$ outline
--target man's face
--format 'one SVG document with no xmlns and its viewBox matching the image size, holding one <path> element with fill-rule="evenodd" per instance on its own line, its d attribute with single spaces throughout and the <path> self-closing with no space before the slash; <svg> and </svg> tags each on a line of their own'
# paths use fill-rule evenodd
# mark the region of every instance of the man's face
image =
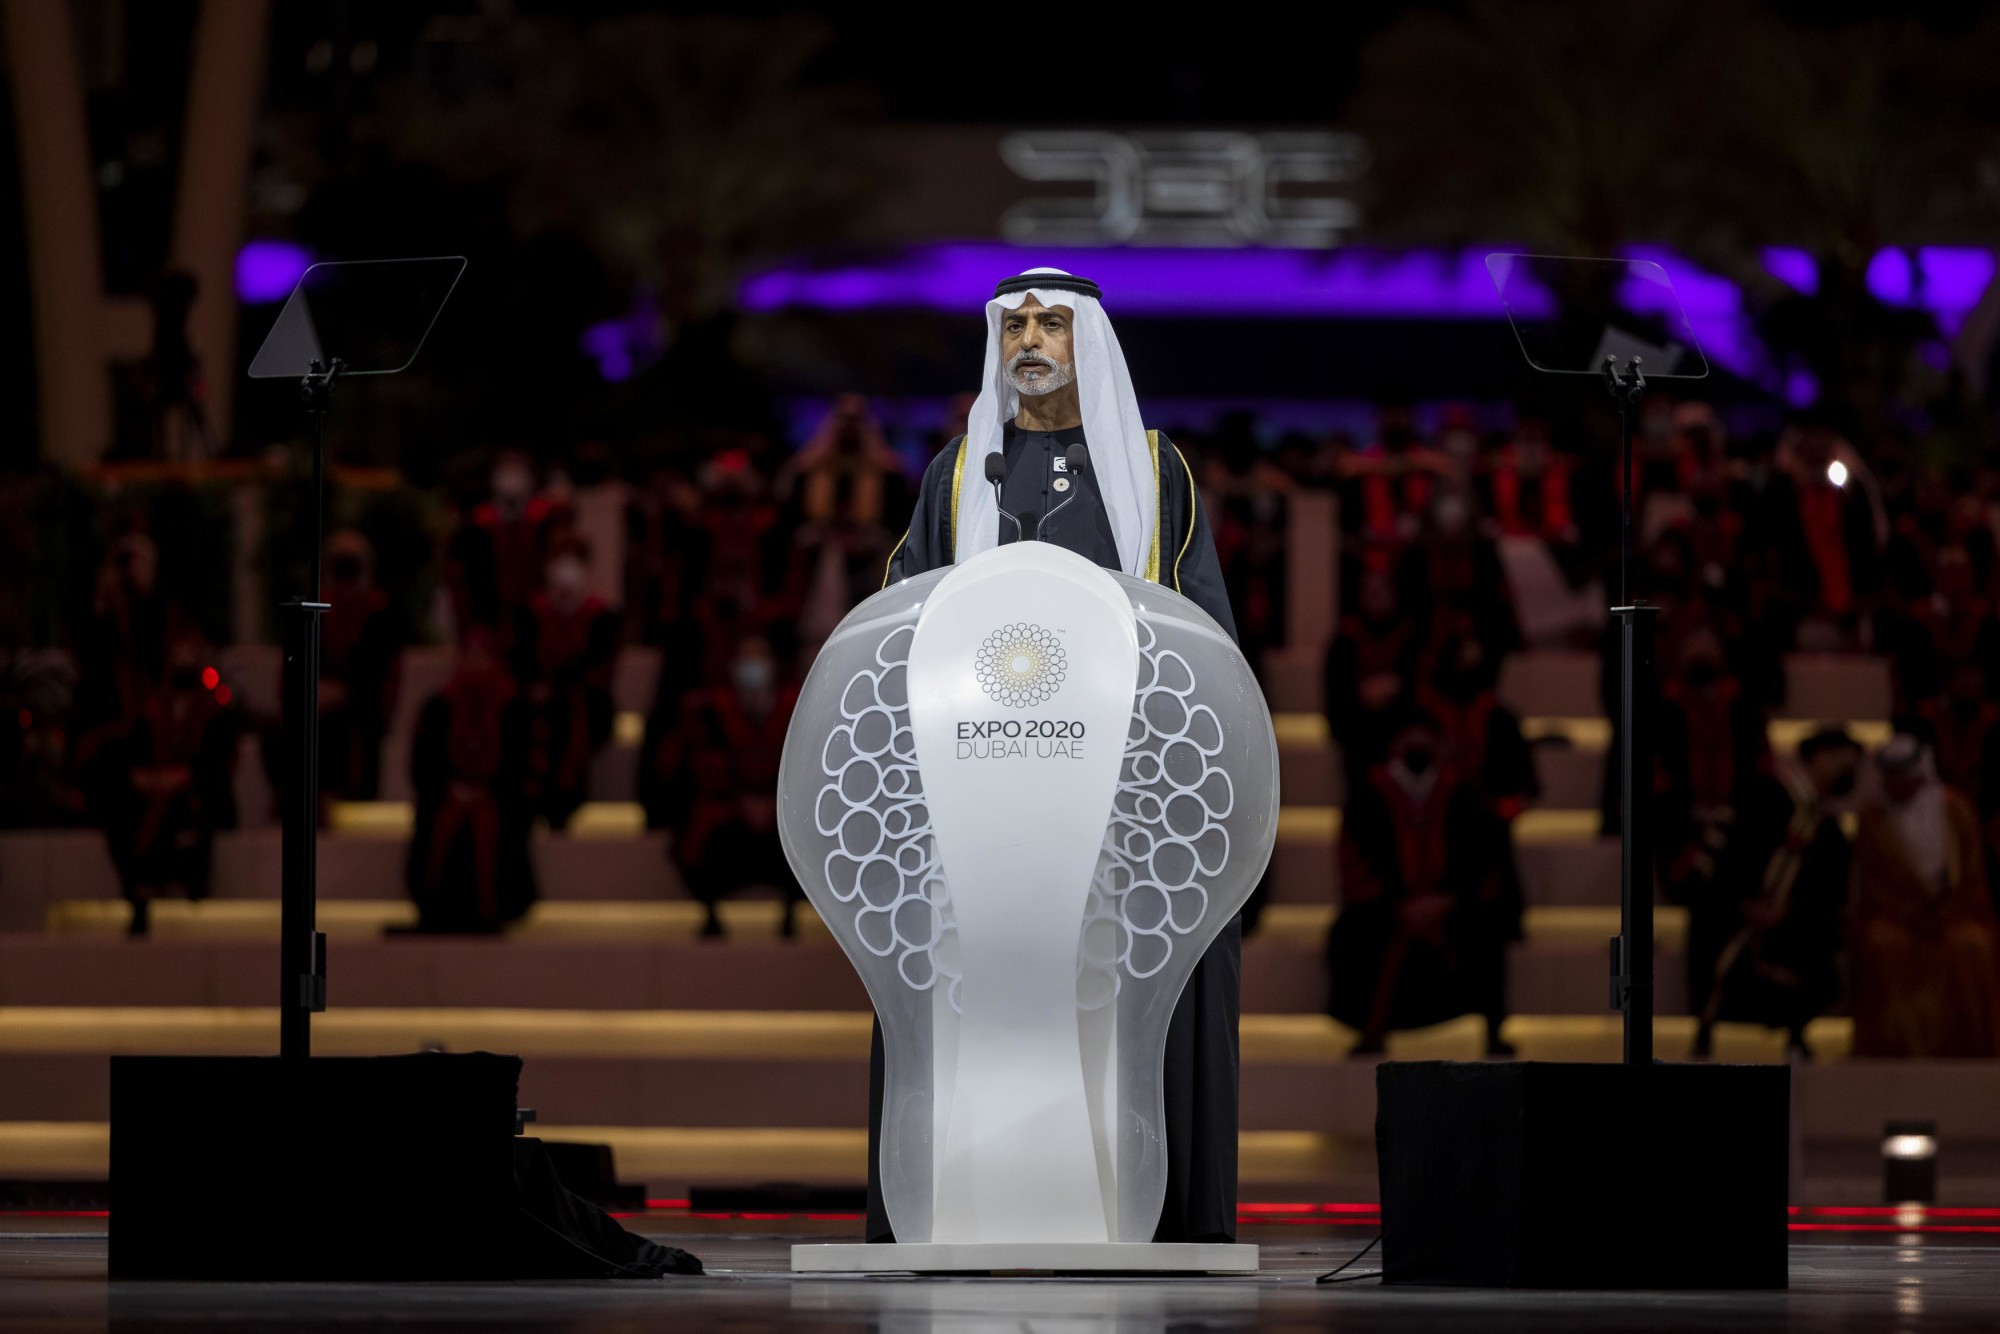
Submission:
<svg viewBox="0 0 2000 1334">
<path fill-rule="evenodd" d="M 1066 306 L 1044 307 L 1030 294 L 1019 307 L 1001 314 L 1002 356 L 1010 383 L 1021 394 L 1039 396 L 1054 392 L 1074 382 L 1073 309 Z"/>
</svg>

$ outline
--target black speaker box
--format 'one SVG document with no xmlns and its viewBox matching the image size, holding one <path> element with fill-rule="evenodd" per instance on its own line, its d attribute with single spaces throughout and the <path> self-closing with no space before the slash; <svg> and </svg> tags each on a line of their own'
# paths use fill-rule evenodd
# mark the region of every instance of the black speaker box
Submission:
<svg viewBox="0 0 2000 1334">
<path fill-rule="evenodd" d="M 540 1141 L 515 1138 L 519 1057 L 472 1053 L 296 1060 L 261 1057 L 118 1057 L 112 1058 L 110 1276 L 114 1279 L 290 1280 L 451 1280 L 633 1276 L 700 1271 L 694 1259 L 638 1238 L 562 1187 Z"/>
<path fill-rule="evenodd" d="M 1781 1065 L 1386 1062 L 1378 1068 L 1376 1133 L 1383 1223 L 1383 1283 L 1511 1288 L 1772 1289 L 1787 1285 L 1790 1070 Z"/>
</svg>

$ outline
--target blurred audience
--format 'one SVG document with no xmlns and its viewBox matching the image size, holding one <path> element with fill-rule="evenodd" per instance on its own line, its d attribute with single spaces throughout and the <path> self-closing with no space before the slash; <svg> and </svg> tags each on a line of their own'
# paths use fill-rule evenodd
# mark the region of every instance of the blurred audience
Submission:
<svg viewBox="0 0 2000 1334">
<path fill-rule="evenodd" d="M 1815 410 L 1774 431 L 1657 394 L 1638 424 L 1635 592 L 1659 605 L 1658 883 L 1689 915 L 1687 982 L 1702 1052 L 1721 1022 L 1764 1024 L 1803 1052 L 1812 1019 L 1850 1007 L 1866 1053 L 1991 1052 L 2000 1032 L 2000 955 L 1992 898 L 2000 856 L 2000 469 L 1930 467 L 1911 441 L 1889 436 L 1858 448 Z M 459 522 L 441 541 L 442 590 L 431 632 L 460 654 L 448 686 L 420 707 L 409 760 L 418 811 L 408 876 L 427 930 L 494 930 L 521 916 L 535 895 L 530 829 L 565 830 L 586 800 L 616 719 L 613 676 L 622 644 L 650 645 L 661 662 L 639 748 L 635 794 L 716 934 L 721 900 L 753 885 L 782 894 L 788 931 L 799 895 L 775 834 L 774 777 L 798 682 L 839 618 L 874 591 L 910 507 L 912 470 L 961 428 L 966 399 L 891 435 L 863 397 L 838 396 L 792 455 L 770 434 L 707 425 L 661 434 L 620 472 L 607 446 L 585 441 L 564 457 L 502 448 L 458 496 Z M 1617 474 L 1573 421 L 1385 405 L 1371 433 L 1274 431 L 1241 411 L 1185 432 L 1244 639 L 1261 672 L 1295 648 L 1290 618 L 1302 580 L 1326 582 L 1340 612 L 1323 664 L 1325 718 L 1343 759 L 1340 911 L 1328 941 L 1332 1011 L 1377 1051 L 1395 1029 L 1473 1013 L 1504 1052 L 1505 956 L 1522 923 L 1512 824 L 1543 796 L 1539 745 L 1503 701 L 1502 670 L 1521 647 L 1604 650 L 1599 702 L 1615 722 Z M 160 553 L 138 523 L 119 520 L 88 609 L 74 620 L 74 689 L 8 678 L 19 819 L 102 822 L 132 900 L 203 892 L 213 831 L 229 824 L 237 711 L 204 675 L 196 624 L 160 579 Z M 328 544 L 321 784 L 330 801 L 373 797 L 400 687 L 394 616 L 406 570 L 383 571 L 360 533 L 342 530 Z M 1867 763 L 1850 735 L 1829 728 L 1774 754 L 1769 723 L 1786 706 L 1786 655 L 1819 650 L 1878 653 L 1889 666 L 1897 741 L 1882 758 L 1882 794 L 1855 818 L 1844 807 Z M 1333 569 L 1296 570 L 1288 535 L 1297 496 L 1333 492 L 1342 535 Z M 1601 828 L 1615 834 L 1623 814 L 1607 780 Z"/>
</svg>

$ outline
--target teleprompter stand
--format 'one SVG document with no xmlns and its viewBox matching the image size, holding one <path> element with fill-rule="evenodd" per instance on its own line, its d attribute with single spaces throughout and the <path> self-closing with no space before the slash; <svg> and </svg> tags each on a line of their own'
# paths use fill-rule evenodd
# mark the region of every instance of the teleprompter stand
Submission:
<svg viewBox="0 0 2000 1334">
<path fill-rule="evenodd" d="M 289 1061 L 310 1056 L 311 1016 L 326 1009 L 325 936 L 316 928 L 316 885 L 320 719 L 319 706 L 321 616 L 331 605 L 323 601 L 322 571 L 324 546 L 324 437 L 331 392 L 346 363 L 336 356 L 328 364 L 313 358 L 301 380 L 301 398 L 312 425 L 312 498 L 310 596 L 290 599 L 279 607 L 283 653 L 282 756 L 286 780 L 282 813 L 280 965 L 280 1056 Z"/>
<path fill-rule="evenodd" d="M 1781 1288 L 1787 1283 L 1789 1067 L 1659 1063 L 1654 1060 L 1653 829 L 1652 775 L 1658 694 L 1654 652 L 1657 611 L 1630 584 L 1634 487 L 1632 423 L 1651 379 L 1700 379 L 1707 367 L 1662 267 L 1637 261 L 1494 255 L 1486 261 L 1528 363 L 1540 372 L 1592 377 L 1611 394 L 1620 418 L 1621 545 L 1616 615 L 1619 623 L 1620 935 L 1612 941 L 1611 1003 L 1624 1017 L 1621 1063 L 1385 1063 L 1378 1069 L 1376 1135 L 1382 1206 L 1383 1283 L 1546 1288 Z"/>
<path fill-rule="evenodd" d="M 1611 1005 L 1623 1013 L 1622 1058 L 1627 1065 L 1651 1065 L 1653 1058 L 1654 981 L 1653 862 L 1653 804 L 1649 797 L 1654 763 L 1652 736 L 1658 697 L 1655 657 L 1657 608 L 1631 596 L 1633 493 L 1632 426 L 1646 387 L 1639 355 L 1633 354 L 1622 376 L 1615 356 L 1606 357 L 1603 368 L 1606 384 L 1618 408 L 1621 427 L 1621 532 L 1619 604 L 1611 609 L 1620 622 L 1619 808 L 1621 812 L 1620 902 L 1621 934 L 1611 941 Z"/>
<path fill-rule="evenodd" d="M 556 1198 L 551 1189 L 532 1199 L 516 1182 L 540 1144 L 515 1138 L 519 1059 L 482 1054 L 312 1058 L 311 1021 L 327 1005 L 325 942 L 315 923 L 321 620 L 327 418 L 335 385 L 408 368 L 466 266 L 462 257 L 315 265 L 301 278 L 251 365 L 251 377 L 296 382 L 309 426 L 312 477 L 306 590 L 279 607 L 283 650 L 283 833 L 278 1056 L 272 1057 L 115 1057 L 111 1062 L 112 1278 L 315 1279 L 480 1278 L 603 1274 L 588 1247 L 552 1234 L 549 1224 L 521 1220 Z M 281 1200 L 309 1200 L 305 1213 L 272 1227 L 242 1225 Z"/>
</svg>

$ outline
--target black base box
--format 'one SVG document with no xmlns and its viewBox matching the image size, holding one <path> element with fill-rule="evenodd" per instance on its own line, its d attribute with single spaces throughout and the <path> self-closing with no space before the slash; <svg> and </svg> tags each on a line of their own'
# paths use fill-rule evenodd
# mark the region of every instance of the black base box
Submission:
<svg viewBox="0 0 2000 1334">
<path fill-rule="evenodd" d="M 517 1057 L 472 1053 L 291 1061 L 264 1057 L 117 1057 L 112 1059 L 110 1273 L 113 1279 L 378 1280 L 504 1277 L 513 1257 Z"/>
<path fill-rule="evenodd" d="M 1376 1134 L 1382 1210 L 1383 1283 L 1508 1288 L 1639 1289 L 1781 1289 L 1787 1285 L 1790 1069 L 1781 1065 L 1387 1062 L 1378 1067 Z"/>
</svg>

